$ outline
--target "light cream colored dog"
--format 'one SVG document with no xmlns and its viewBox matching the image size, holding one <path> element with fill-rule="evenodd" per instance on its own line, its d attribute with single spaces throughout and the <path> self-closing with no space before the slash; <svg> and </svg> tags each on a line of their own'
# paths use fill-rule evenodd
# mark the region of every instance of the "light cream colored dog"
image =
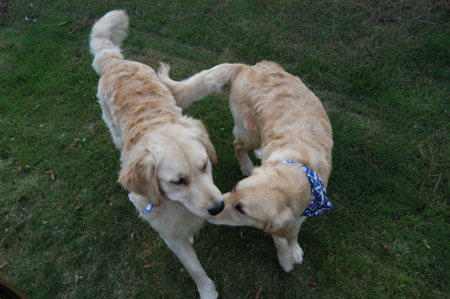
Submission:
<svg viewBox="0 0 450 299">
<path fill-rule="evenodd" d="M 253 175 L 240 181 L 232 191 L 224 195 L 226 206 L 222 213 L 209 221 L 218 224 L 253 226 L 272 234 L 277 250 L 279 262 L 285 271 L 290 271 L 296 263 L 302 263 L 304 253 L 298 243 L 297 237 L 301 224 L 307 217 L 303 214 L 313 200 L 309 178 L 299 164 L 306 166 L 320 176 L 323 182 L 322 188 L 324 193 L 331 171 L 332 131 L 328 117 L 319 99 L 304 85 L 300 79 L 287 73 L 276 63 L 264 61 L 253 66 L 238 64 L 222 64 L 197 74 L 184 81 L 176 82 L 169 78 L 169 66 L 162 64 L 158 76 L 170 89 L 180 107 L 186 107 L 211 92 L 220 89 L 226 83 L 231 82 L 230 99 L 230 107 L 235 123 L 234 132 L 235 140 L 233 145 L 244 175 Z M 255 150 L 256 154 L 262 156 L 262 166 L 254 169 L 251 161 L 247 154 L 247 150 Z"/>
<path fill-rule="evenodd" d="M 192 247 L 193 235 L 199 232 L 205 218 L 216 215 L 224 209 L 222 194 L 213 183 L 210 164 L 217 161 L 215 150 L 202 123 L 181 114 L 181 108 L 177 107 L 174 98 L 166 86 L 160 82 L 155 73 L 150 67 L 140 63 L 124 60 L 119 49 L 119 45 L 127 35 L 128 17 L 124 11 L 111 11 L 94 24 L 91 35 L 90 49 L 94 56 L 93 67 L 101 76 L 97 93 L 103 114 L 103 119 L 110 129 L 114 143 L 121 151 L 121 169 L 118 181 L 127 189 L 131 191 L 129 198 L 138 210 L 142 218 L 148 221 L 151 225 L 162 237 L 172 251 L 176 254 L 196 283 L 201 298 L 217 298 L 218 294 L 212 281 L 202 268 Z"/>
</svg>

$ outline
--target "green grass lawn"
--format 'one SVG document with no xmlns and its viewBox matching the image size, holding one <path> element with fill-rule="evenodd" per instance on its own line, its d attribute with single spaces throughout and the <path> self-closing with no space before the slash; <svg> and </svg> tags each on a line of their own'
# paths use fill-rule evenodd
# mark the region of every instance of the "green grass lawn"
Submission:
<svg viewBox="0 0 450 299">
<path fill-rule="evenodd" d="M 216 282 L 220 298 L 450 298 L 450 214 L 448 203 L 450 196 L 450 5 L 447 1 L 173 1 L 0 0 L 0 275 L 32 298 L 194 298 L 198 296 L 194 283 L 179 261 L 147 223 L 140 221 L 124 190 L 116 182 L 119 169 L 119 155 L 101 118 L 101 110 L 96 98 L 97 75 L 91 67 L 92 58 L 88 50 L 88 39 L 93 22 L 112 9 L 124 8 L 130 16 L 130 34 L 122 46 L 125 57 L 158 68 L 158 60 L 171 64 L 173 79 L 184 79 L 199 71 L 224 62 L 253 64 L 262 60 L 276 61 L 289 72 L 301 78 L 322 101 L 330 118 L 334 131 L 333 168 L 327 192 L 336 209 L 304 223 L 299 239 L 305 254 L 303 263 L 287 275 L 279 266 L 271 236 L 253 228 L 206 225 L 196 241 L 195 249 L 207 273 Z M 242 177 L 232 147 L 233 120 L 229 111 L 226 87 L 224 92 L 207 97 L 184 111 L 204 122 L 216 147 L 219 163 L 214 166 L 214 181 L 221 191 L 228 192 Z"/>
</svg>

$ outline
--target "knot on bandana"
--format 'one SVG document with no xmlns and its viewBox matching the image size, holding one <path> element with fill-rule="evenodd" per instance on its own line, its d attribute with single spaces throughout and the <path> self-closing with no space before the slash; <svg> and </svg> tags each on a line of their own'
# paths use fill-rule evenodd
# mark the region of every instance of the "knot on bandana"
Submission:
<svg viewBox="0 0 450 299">
<path fill-rule="evenodd" d="M 144 210 L 144 211 L 141 212 L 141 214 L 146 214 L 152 211 L 154 207 L 152 203 L 150 201 L 147 206 Z"/>
<path fill-rule="evenodd" d="M 321 179 L 319 175 L 315 172 L 304 165 L 299 163 L 287 160 L 283 160 L 278 164 L 294 164 L 298 165 L 302 169 L 303 169 L 307 176 L 310 182 L 310 186 L 311 192 L 313 199 L 308 208 L 307 207 L 301 216 L 318 216 L 327 211 L 332 209 L 333 206 L 326 196 L 326 191 Z"/>
</svg>

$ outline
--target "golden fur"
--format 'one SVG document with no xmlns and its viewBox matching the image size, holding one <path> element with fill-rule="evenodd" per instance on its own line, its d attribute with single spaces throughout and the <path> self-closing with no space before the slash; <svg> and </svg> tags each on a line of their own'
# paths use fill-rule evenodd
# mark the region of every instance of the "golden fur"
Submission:
<svg viewBox="0 0 450 299">
<path fill-rule="evenodd" d="M 103 114 L 103 119 L 110 129 L 114 144 L 121 150 L 121 169 L 118 181 L 130 192 L 129 198 L 144 219 L 158 232 L 184 265 L 196 283 L 201 298 L 217 298 L 218 294 L 213 283 L 203 270 L 191 245 L 194 234 L 198 233 L 206 217 L 210 217 L 222 211 L 224 205 L 221 193 L 213 183 L 210 163 L 217 162 L 215 150 L 202 123 L 189 117 L 183 116 L 168 88 L 161 83 L 153 69 L 141 63 L 124 60 L 118 46 L 127 35 L 128 17 L 123 11 L 111 11 L 94 24 L 90 41 L 90 48 L 94 58 L 93 67 L 101 76 L 97 93 Z M 142 213 L 150 201 L 154 206 L 154 210 L 146 214 Z"/>
<path fill-rule="evenodd" d="M 179 82 L 169 79 L 169 66 L 162 64 L 158 76 L 170 89 L 180 107 L 186 107 L 211 92 L 219 89 L 226 83 L 231 82 L 230 99 L 230 108 L 235 122 L 233 147 L 240 162 L 243 175 L 252 175 L 240 181 L 232 191 L 224 195 L 226 206 L 222 213 L 209 221 L 218 224 L 254 226 L 273 235 L 280 263 L 284 270 L 290 271 L 295 263 L 302 263 L 303 252 L 298 244 L 297 237 L 301 224 L 306 218 L 301 214 L 309 205 L 312 199 L 309 182 L 306 175 L 299 167 L 287 164 L 278 164 L 284 160 L 291 160 L 305 165 L 318 173 L 326 187 L 331 172 L 332 130 L 328 117 L 319 99 L 304 85 L 300 79 L 284 71 L 282 67 L 273 62 L 263 61 L 253 66 L 238 64 L 222 64 L 199 73 L 186 80 Z M 254 169 L 251 161 L 247 154 L 248 150 L 255 150 L 255 154 L 262 159 L 262 166 Z"/>
</svg>

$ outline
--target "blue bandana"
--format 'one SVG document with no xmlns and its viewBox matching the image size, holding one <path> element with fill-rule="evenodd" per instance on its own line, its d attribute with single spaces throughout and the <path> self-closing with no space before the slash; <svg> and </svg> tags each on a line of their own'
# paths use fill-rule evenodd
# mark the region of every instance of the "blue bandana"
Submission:
<svg viewBox="0 0 450 299">
<path fill-rule="evenodd" d="M 147 206 L 144 210 L 144 211 L 141 212 L 141 214 L 146 214 L 152 211 L 154 207 L 152 203 L 150 201 Z"/>
<path fill-rule="evenodd" d="M 307 207 L 301 216 L 318 216 L 323 213 L 333 208 L 333 206 L 326 196 L 326 191 L 321 180 L 319 175 L 315 172 L 304 165 L 299 163 L 287 160 L 283 160 L 278 164 L 286 164 L 284 163 L 292 164 L 296 164 L 305 171 L 306 175 L 307 175 L 310 182 L 311 194 L 313 195 L 313 199 L 308 208 Z"/>
</svg>

